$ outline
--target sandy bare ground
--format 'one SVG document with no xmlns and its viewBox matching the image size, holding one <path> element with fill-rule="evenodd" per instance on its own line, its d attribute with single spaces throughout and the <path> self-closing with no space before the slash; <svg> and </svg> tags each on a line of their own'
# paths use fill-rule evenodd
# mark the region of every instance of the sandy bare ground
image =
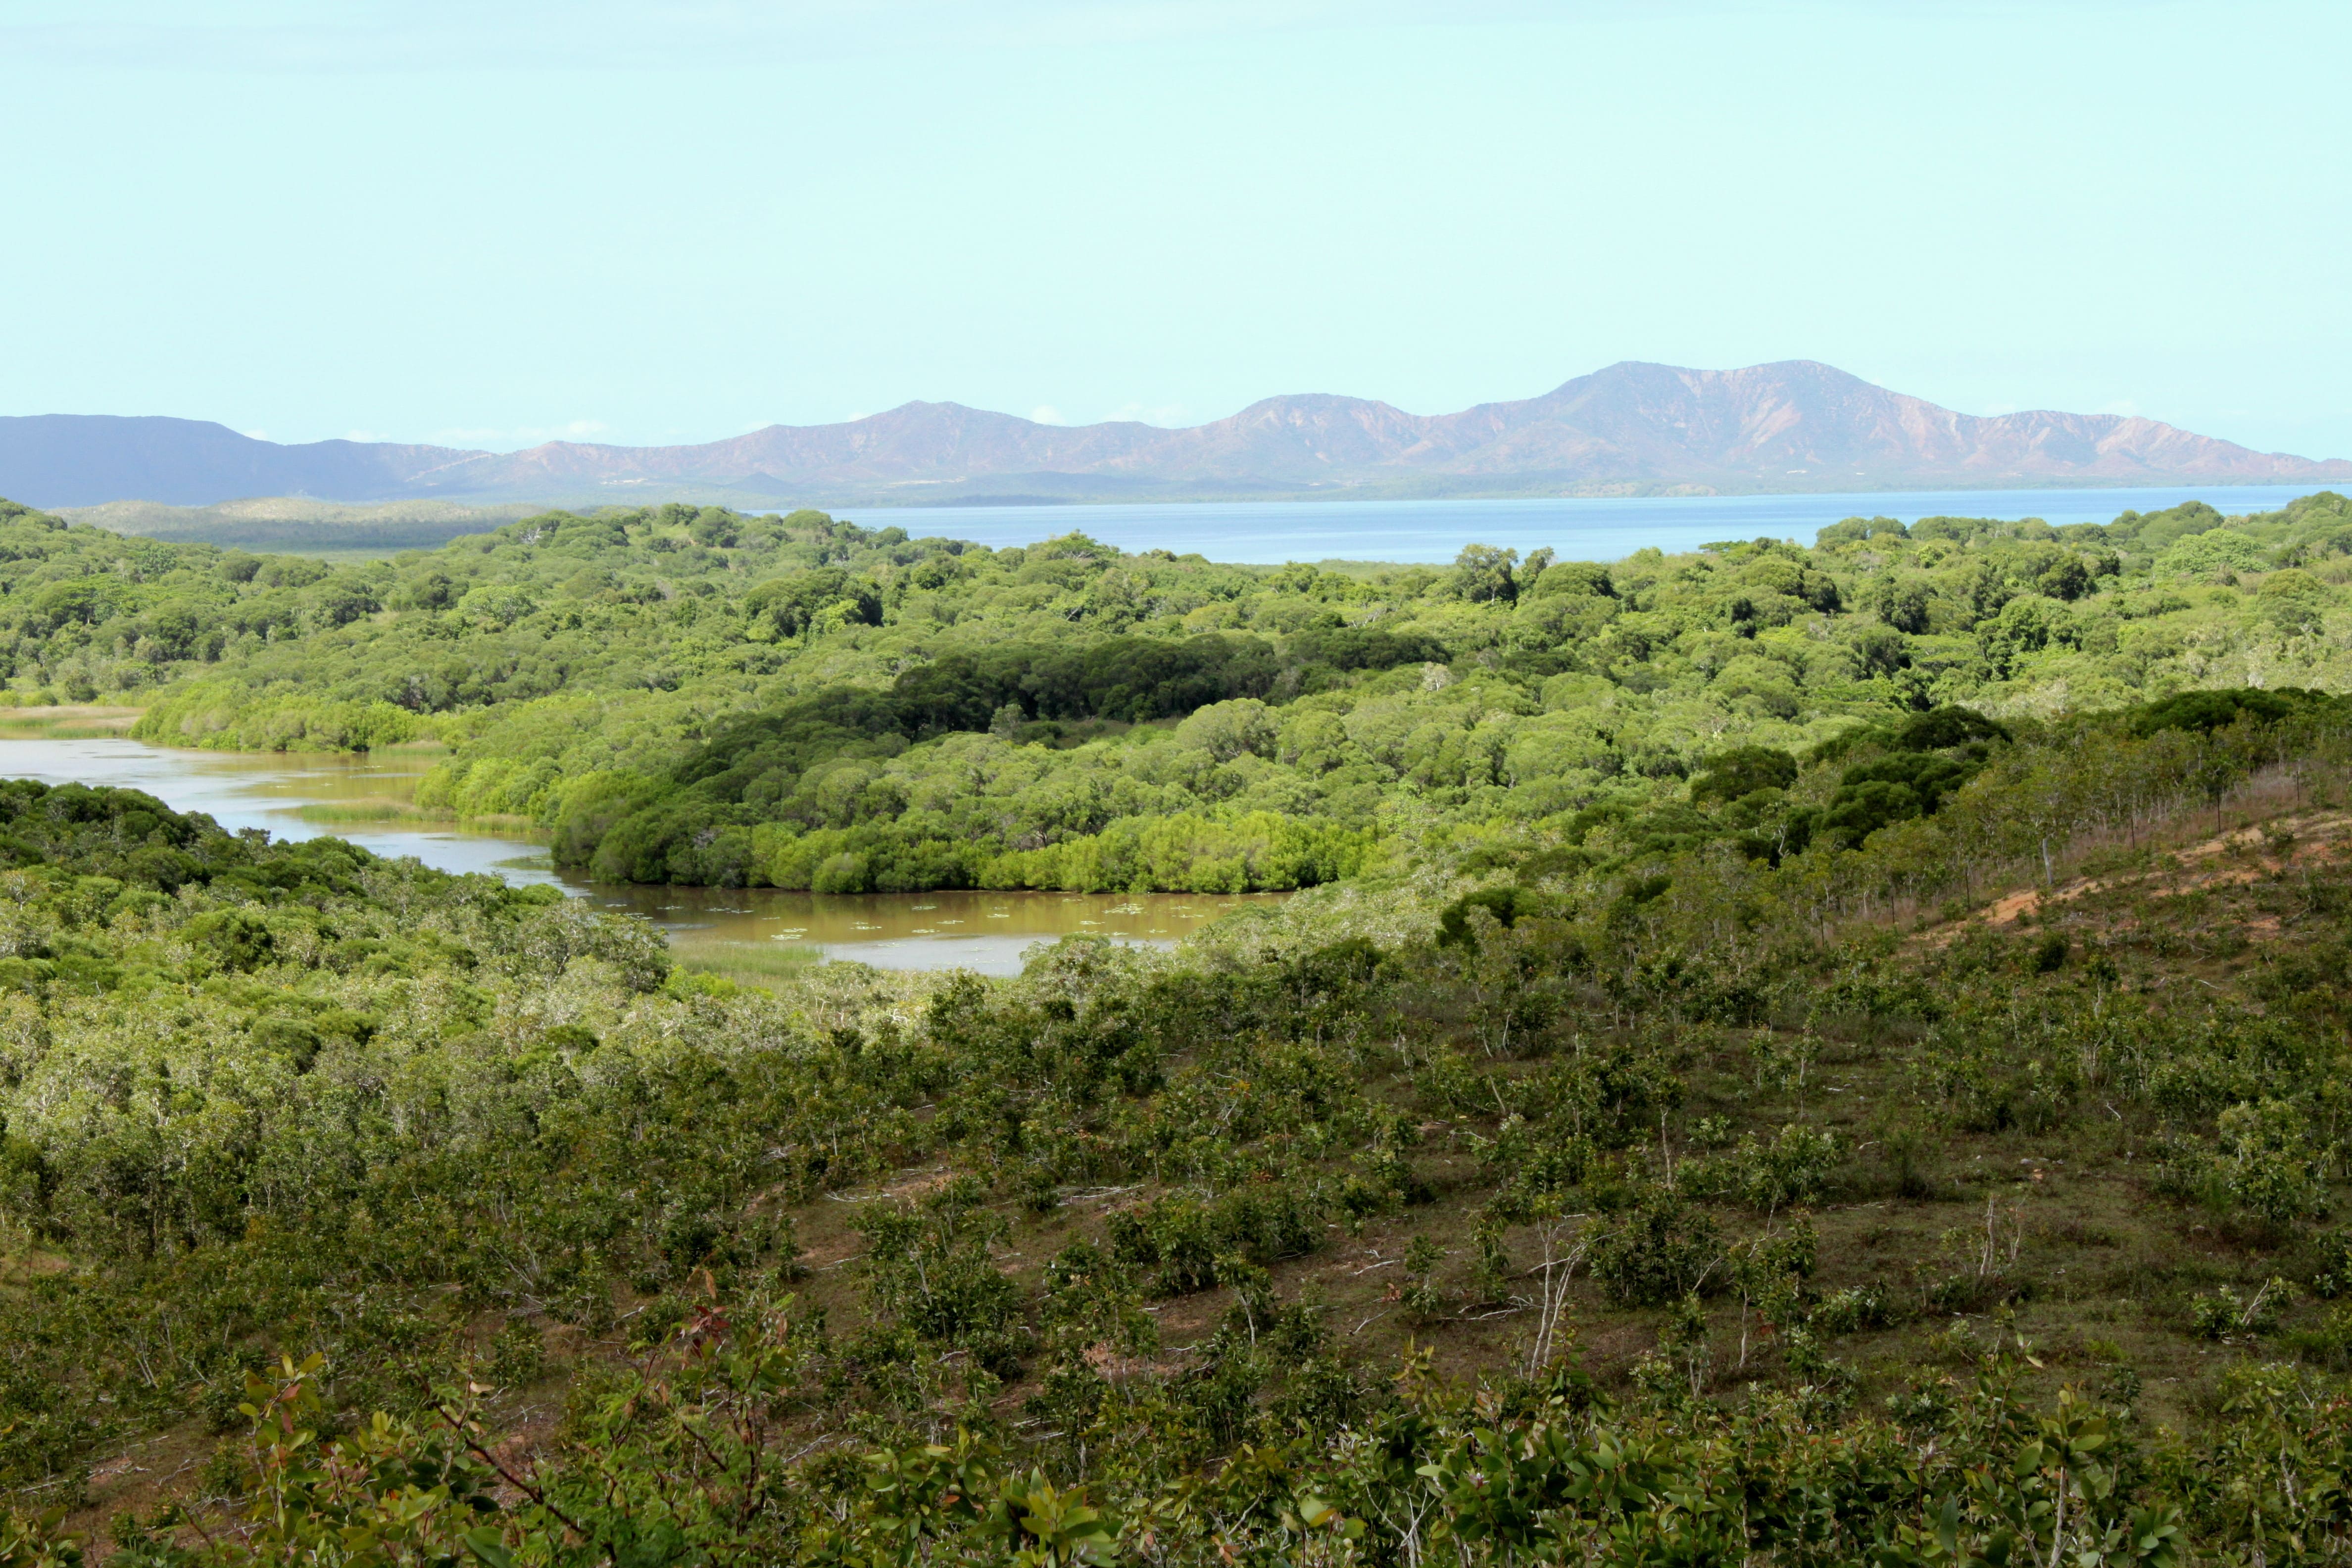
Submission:
<svg viewBox="0 0 2352 1568">
<path fill-rule="evenodd" d="M 2151 898 L 2171 897 L 2221 887 L 2248 885 L 2299 867 L 2333 863 L 2345 858 L 2347 840 L 2352 840 L 2352 812 L 2323 811 L 2289 816 L 2218 835 L 2177 850 L 2154 868 L 2129 876 L 2073 879 L 2048 889 L 2023 889 L 2001 897 L 1969 917 L 1922 933 L 1921 943 L 1940 948 L 1974 925 L 2012 929 L 2022 920 L 2038 919 L 2043 910 L 2113 890 L 2133 889 Z M 2250 923 L 2249 935 L 2276 934 L 2278 921 L 2265 918 Z"/>
</svg>

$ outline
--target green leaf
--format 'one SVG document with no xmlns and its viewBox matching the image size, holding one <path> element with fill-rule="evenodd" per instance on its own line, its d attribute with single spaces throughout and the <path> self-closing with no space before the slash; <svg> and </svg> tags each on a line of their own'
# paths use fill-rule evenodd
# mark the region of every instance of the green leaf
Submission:
<svg viewBox="0 0 2352 1568">
<path fill-rule="evenodd" d="M 497 1531 L 485 1530 L 468 1532 L 465 1538 L 466 1546 L 489 1568 L 512 1568 L 512 1553 L 504 1546 Z"/>
</svg>

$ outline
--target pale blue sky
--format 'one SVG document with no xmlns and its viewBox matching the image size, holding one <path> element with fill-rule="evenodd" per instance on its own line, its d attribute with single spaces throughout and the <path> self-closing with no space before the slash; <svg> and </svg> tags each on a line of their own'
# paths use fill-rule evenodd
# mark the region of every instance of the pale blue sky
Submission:
<svg viewBox="0 0 2352 1568">
<path fill-rule="evenodd" d="M 1890 0 L 1747 5 L 1685 0 L 836 0 L 830 4 L 236 4 L 185 0 L 0 0 L 0 412 L 172 413 L 295 440 L 352 433 L 508 447 L 559 434 L 632 443 L 716 438 L 773 421 L 825 422 L 927 397 L 1065 419 L 1207 420 L 1276 392 L 1342 391 L 1429 413 L 1534 393 L 1620 358 L 1718 367 L 1805 356 L 1973 413 L 2040 406 L 2143 413 L 2263 447 L 2352 457 L 2352 137 L 2342 103 L 2352 4 Z"/>
</svg>

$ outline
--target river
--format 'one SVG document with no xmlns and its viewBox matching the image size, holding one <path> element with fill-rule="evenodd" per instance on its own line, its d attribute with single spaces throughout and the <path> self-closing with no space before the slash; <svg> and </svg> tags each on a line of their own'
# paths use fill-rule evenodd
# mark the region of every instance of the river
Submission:
<svg viewBox="0 0 2352 1568">
<path fill-rule="evenodd" d="M 20 710 L 0 715 L 0 776 L 113 785 L 143 790 L 176 810 L 204 812 L 232 831 L 254 826 L 286 839 L 331 834 L 385 856 L 413 856 L 438 868 L 554 884 L 605 908 L 643 914 L 665 931 L 681 959 L 744 979 L 773 978 L 819 958 L 852 960 L 894 969 L 967 968 L 987 974 L 1018 974 L 1023 952 L 1036 942 L 1087 932 L 1142 945 L 1170 946 L 1207 920 L 1273 896 L 940 892 L 918 895 L 827 896 L 768 889 L 736 889 L 598 885 L 556 871 L 543 845 L 509 833 L 473 832 L 415 816 L 350 820 L 351 814 L 389 814 L 407 805 L 438 748 L 396 748 L 365 756 L 203 752 L 153 747 L 109 731 L 128 721 L 123 710 Z"/>
</svg>

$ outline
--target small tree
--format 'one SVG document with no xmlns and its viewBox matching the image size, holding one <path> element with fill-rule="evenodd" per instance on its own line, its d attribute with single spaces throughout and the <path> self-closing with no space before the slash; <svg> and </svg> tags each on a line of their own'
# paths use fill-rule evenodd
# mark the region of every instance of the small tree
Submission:
<svg viewBox="0 0 2352 1568">
<path fill-rule="evenodd" d="M 2300 1108 L 2285 1100 L 2269 1099 L 2239 1104 L 2221 1113 L 2218 1127 L 2223 1175 L 2232 1202 L 2273 1225 L 2283 1226 L 2320 1213 L 2325 1205 L 2317 1156 L 2311 1146 L 2307 1121 Z"/>
<path fill-rule="evenodd" d="M 1517 551 L 1473 543 L 1465 547 L 1456 558 L 1452 583 L 1455 594 L 1473 602 L 1499 601 L 1508 603 L 1517 600 L 1517 585 L 1513 570 L 1517 559 Z"/>
</svg>

